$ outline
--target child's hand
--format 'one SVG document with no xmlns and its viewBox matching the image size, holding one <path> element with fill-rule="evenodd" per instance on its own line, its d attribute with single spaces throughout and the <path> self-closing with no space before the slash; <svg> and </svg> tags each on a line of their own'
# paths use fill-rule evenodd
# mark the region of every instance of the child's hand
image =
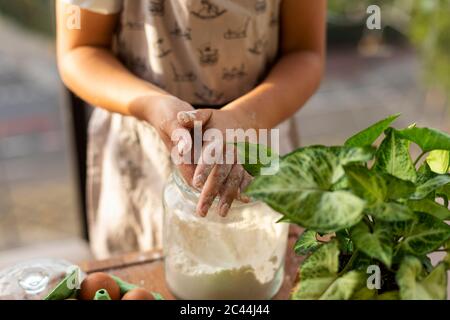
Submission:
<svg viewBox="0 0 450 320">
<path fill-rule="evenodd" d="M 178 122 L 177 117 L 178 113 L 193 111 L 194 109 L 190 104 L 172 96 L 160 96 L 156 97 L 152 97 L 145 101 L 148 111 L 145 114 L 144 119 L 152 125 L 157 131 L 170 153 L 174 147 L 175 148 L 179 149 L 177 144 L 181 141 L 171 141 L 172 133 L 176 130 L 185 130 L 186 134 L 190 134 L 188 130 Z M 192 163 L 182 163 L 176 166 L 185 180 L 190 183 L 193 177 L 195 169 L 195 165 Z M 209 119 L 203 119 L 204 123 Z M 151 104 L 151 109 L 147 106 Z M 196 121 L 202 121 L 200 119 Z"/>
<path fill-rule="evenodd" d="M 206 216 L 208 211 L 217 195 L 220 197 L 219 204 L 219 215 L 224 216 L 227 214 L 234 199 L 239 198 L 244 201 L 248 201 L 248 198 L 240 194 L 248 185 L 252 178 L 237 161 L 235 152 L 235 148 L 227 148 L 223 145 L 216 149 L 221 150 L 222 154 L 217 155 L 216 159 L 222 158 L 224 160 L 227 158 L 224 151 L 230 151 L 234 153 L 227 159 L 233 159 L 232 163 L 227 163 L 223 160 L 223 164 L 213 163 L 205 163 L 204 159 L 211 153 L 205 150 L 214 142 L 209 142 L 204 145 L 198 164 L 193 175 L 192 185 L 197 188 L 202 190 L 197 207 L 197 213 L 202 216 Z M 206 109 L 202 109 L 194 112 L 180 112 L 178 115 L 178 123 L 189 129 L 193 128 L 195 121 L 200 121 L 204 124 L 203 129 L 206 130 L 210 128 L 218 129 L 223 135 L 225 144 L 226 129 L 236 129 L 241 128 L 245 130 L 247 126 L 237 118 L 235 114 L 230 111 Z"/>
</svg>

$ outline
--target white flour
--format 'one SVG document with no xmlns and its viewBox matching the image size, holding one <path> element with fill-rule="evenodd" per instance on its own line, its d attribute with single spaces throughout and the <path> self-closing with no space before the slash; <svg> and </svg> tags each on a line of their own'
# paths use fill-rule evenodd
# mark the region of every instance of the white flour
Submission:
<svg viewBox="0 0 450 320">
<path fill-rule="evenodd" d="M 176 188 L 167 187 L 165 197 L 170 200 L 169 206 L 174 210 L 166 210 L 165 240 L 166 260 L 166 277 L 170 288 L 179 298 L 190 299 L 267 299 L 272 297 L 276 292 L 281 284 L 283 273 L 283 264 L 287 240 L 288 224 L 275 222 L 281 217 L 265 205 L 261 203 L 233 206 L 226 218 L 220 217 L 215 210 L 211 210 L 206 218 L 197 217 L 194 213 L 195 206 L 190 204 L 184 199 Z"/>
</svg>

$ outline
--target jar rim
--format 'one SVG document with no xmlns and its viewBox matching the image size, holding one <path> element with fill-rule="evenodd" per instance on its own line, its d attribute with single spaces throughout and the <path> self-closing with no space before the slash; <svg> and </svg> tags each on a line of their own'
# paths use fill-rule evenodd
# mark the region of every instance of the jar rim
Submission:
<svg viewBox="0 0 450 320">
<path fill-rule="evenodd" d="M 183 194 L 188 196 L 194 200 L 197 201 L 200 196 L 200 192 L 188 184 L 177 168 L 174 167 L 172 171 L 172 178 L 176 185 L 182 192 Z M 255 204 L 255 201 L 251 200 L 250 202 L 246 203 L 243 202 L 238 200 L 234 200 L 232 204 L 232 207 L 236 207 L 247 206 Z M 217 204 L 219 200 L 217 196 L 213 202 L 213 204 Z"/>
</svg>

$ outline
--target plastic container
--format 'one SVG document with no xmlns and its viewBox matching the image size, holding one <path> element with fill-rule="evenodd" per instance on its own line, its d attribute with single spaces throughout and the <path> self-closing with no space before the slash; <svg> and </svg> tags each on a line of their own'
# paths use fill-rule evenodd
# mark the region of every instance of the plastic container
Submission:
<svg viewBox="0 0 450 320">
<path fill-rule="evenodd" d="M 41 300 L 59 283 L 74 266 L 72 263 L 59 259 L 37 259 L 20 263 L 10 267 L 0 270 L 0 300 Z M 80 277 L 84 277 L 83 273 Z"/>
</svg>

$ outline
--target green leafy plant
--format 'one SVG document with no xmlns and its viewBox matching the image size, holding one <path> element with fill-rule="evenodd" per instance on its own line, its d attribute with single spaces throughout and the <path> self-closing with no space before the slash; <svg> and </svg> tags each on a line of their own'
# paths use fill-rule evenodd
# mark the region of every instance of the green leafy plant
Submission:
<svg viewBox="0 0 450 320">
<path fill-rule="evenodd" d="M 246 190 L 247 195 L 264 202 L 283 215 L 282 220 L 307 228 L 295 245 L 296 254 L 308 256 L 299 269 L 299 282 L 292 293 L 292 299 L 445 299 L 447 290 L 447 271 L 450 266 L 450 227 L 446 222 L 450 217 L 450 211 L 447 207 L 450 194 L 450 176 L 447 172 L 449 165 L 450 135 L 438 130 L 413 126 L 399 130 L 390 126 L 399 115 L 393 115 L 371 126 L 348 139 L 343 146 L 312 146 L 301 148 L 279 159 L 279 171 L 273 175 L 258 175 Z M 380 272 L 381 287 L 370 289 L 368 285 L 368 267 L 377 266 Z M 447 251 L 447 257 L 434 267 L 427 255 L 436 251 Z M 410 153 L 410 143 L 416 143 L 422 150 L 422 154 L 413 162 Z M 331 240 L 327 242 L 319 241 L 317 235 L 331 234 Z M 372 146 L 379 136 L 384 133 L 384 138 L 378 148 Z M 248 164 L 244 167 L 252 172 L 252 166 L 261 164 Z M 428 158 L 422 160 L 428 152 Z"/>
</svg>

